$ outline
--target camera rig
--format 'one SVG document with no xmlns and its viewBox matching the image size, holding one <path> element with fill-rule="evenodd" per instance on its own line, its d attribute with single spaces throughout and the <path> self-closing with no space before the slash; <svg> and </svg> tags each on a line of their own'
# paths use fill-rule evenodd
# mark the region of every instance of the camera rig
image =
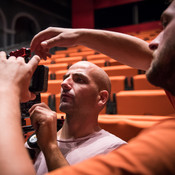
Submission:
<svg viewBox="0 0 175 175">
<path fill-rule="evenodd" d="M 29 88 L 30 91 L 36 94 L 36 98 L 35 99 L 25 103 L 20 103 L 21 115 L 21 123 L 23 131 L 23 134 L 28 144 L 31 148 L 37 148 L 37 140 L 36 135 L 32 126 L 33 125 L 26 125 L 26 120 L 27 118 L 28 120 L 30 115 L 28 111 L 34 104 L 39 103 L 41 102 L 41 98 L 40 93 L 45 92 L 47 91 L 48 81 L 48 73 L 49 69 L 47 66 L 43 65 L 39 65 L 36 69 L 32 77 Z M 31 55 L 31 51 L 30 48 L 22 48 L 20 49 L 15 51 L 11 51 L 7 56 L 7 60 L 10 56 L 20 57 L 19 56 L 24 58 L 25 62 L 28 63 L 30 59 Z M 57 132 L 62 126 L 64 121 L 64 117 L 61 117 L 61 119 L 57 119 Z M 32 134 L 27 134 L 30 132 Z"/>
<path fill-rule="evenodd" d="M 35 99 L 25 103 L 20 103 L 21 115 L 21 123 L 23 131 L 24 136 L 26 136 L 27 133 L 30 132 L 34 131 L 33 127 L 30 125 L 26 126 L 26 119 L 29 118 L 29 114 L 28 111 L 32 106 L 33 105 L 37 103 L 40 103 L 41 101 L 40 93 L 42 92 L 46 92 L 47 91 L 48 81 L 48 73 L 49 69 L 47 66 L 43 65 L 38 65 L 32 77 L 29 88 L 30 91 L 36 94 L 36 98 Z M 25 62 L 28 63 L 31 58 L 31 52 L 30 48 L 22 48 L 20 49 L 15 51 L 11 51 L 7 56 L 7 60 L 10 56 L 20 57 L 19 56 L 24 58 Z"/>
</svg>

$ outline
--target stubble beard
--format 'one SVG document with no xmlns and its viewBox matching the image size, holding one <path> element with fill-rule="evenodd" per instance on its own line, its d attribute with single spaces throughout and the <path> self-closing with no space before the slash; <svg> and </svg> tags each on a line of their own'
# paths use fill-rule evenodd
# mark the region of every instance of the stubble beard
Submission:
<svg viewBox="0 0 175 175">
<path fill-rule="evenodd" d="M 168 91 L 171 92 L 172 95 L 175 95 L 175 58 L 173 59 L 174 58 L 170 59 L 169 58 L 170 62 L 165 64 L 157 59 L 153 60 L 150 67 L 146 72 L 146 76 L 149 82 L 154 85 L 159 87 L 163 88 Z M 166 58 L 167 57 L 163 58 L 166 59 Z"/>
</svg>

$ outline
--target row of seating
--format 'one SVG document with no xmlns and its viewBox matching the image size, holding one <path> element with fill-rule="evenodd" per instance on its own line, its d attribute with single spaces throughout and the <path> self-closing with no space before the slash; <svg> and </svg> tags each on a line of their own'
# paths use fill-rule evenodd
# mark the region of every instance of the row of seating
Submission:
<svg viewBox="0 0 175 175">
<path fill-rule="evenodd" d="M 164 91 L 165 90 L 160 89 L 158 90 L 143 90 L 125 91 L 121 91 L 117 93 L 113 93 L 113 95 L 109 102 L 108 100 L 107 106 L 101 111 L 101 115 L 106 113 L 110 114 L 139 115 L 168 115 L 173 114 L 174 110 L 169 101 Z M 60 97 L 60 93 L 56 94 L 50 93 L 45 93 L 41 94 L 42 103 L 43 102 L 45 102 L 51 109 L 57 111 L 55 112 L 60 113 L 59 109 Z"/>
<path fill-rule="evenodd" d="M 40 65 L 43 63 L 49 67 L 49 75 L 48 90 L 46 94 L 41 94 L 45 97 L 49 97 L 46 95 L 54 95 L 57 97 L 56 103 L 59 102 L 58 98 L 60 95 L 61 84 L 63 77 L 67 71 L 68 67 L 78 61 L 87 60 L 101 67 L 109 76 L 111 81 L 112 87 L 112 95 L 116 94 L 117 103 L 116 104 L 116 113 L 121 114 L 139 114 L 164 115 L 172 113 L 173 111 L 169 102 L 166 97 L 164 91 L 159 88 L 152 85 L 147 81 L 145 74 L 139 70 L 130 67 L 122 64 L 111 58 L 103 54 L 97 52 L 91 49 L 81 46 L 69 48 L 67 50 L 57 51 L 51 58 L 46 61 L 41 61 Z M 154 102 L 151 100 L 156 96 L 157 101 L 161 101 L 159 103 L 153 103 Z M 58 58 L 59 54 L 66 54 L 67 57 Z M 167 106 L 167 108 L 165 109 L 159 111 L 160 106 Z M 142 102 L 142 100 L 144 101 L 149 98 L 149 104 Z M 105 109 L 101 112 L 104 113 L 111 110 Z M 157 30 L 154 34 L 150 34 L 150 36 L 154 36 L 158 33 Z M 142 32 L 142 35 L 146 35 L 150 32 Z M 152 106 L 152 110 L 146 110 L 146 105 L 148 109 Z M 140 99 L 137 103 L 135 99 Z M 162 98 L 167 100 L 160 100 Z M 150 105 L 148 105 L 152 103 L 155 105 Z M 155 112 L 152 111 L 156 108 Z M 131 91 L 125 91 L 129 89 Z M 139 107 L 141 104 L 143 107 Z M 137 110 L 138 107 L 141 110 Z"/>
<path fill-rule="evenodd" d="M 88 60 L 83 60 L 83 58 L 81 57 L 74 57 L 74 59 L 71 58 L 67 59 L 66 57 L 64 62 L 67 61 L 66 63 L 60 63 L 56 61 L 59 60 L 60 62 L 60 59 L 55 59 L 57 60 L 53 61 L 48 60 L 47 62 L 42 62 L 49 67 L 49 71 L 51 72 L 55 72 L 59 70 L 66 70 L 70 66 L 78 61 L 86 61 Z M 100 67 L 109 66 L 123 65 L 121 63 L 113 59 L 105 60 L 104 59 L 102 56 L 99 60 L 97 56 L 97 60 L 93 60 L 89 61 L 91 60 L 88 61 L 91 62 L 95 64 Z"/>
<path fill-rule="evenodd" d="M 152 116 L 148 115 L 114 115 L 104 114 L 100 114 L 98 120 L 100 127 L 115 135 L 124 140 L 128 142 L 130 140 L 135 137 L 144 129 L 150 127 L 163 120 L 174 117 L 173 115 L 167 116 L 162 116 L 156 115 Z M 65 118 L 65 114 L 63 113 L 57 113 L 57 117 L 58 119 Z M 31 126 L 31 122 L 29 118 L 26 119 L 26 124 Z M 26 138 L 28 138 L 34 132 L 29 132 L 26 134 Z"/>
<path fill-rule="evenodd" d="M 154 86 L 147 81 L 145 74 L 138 74 L 140 75 L 129 76 L 129 77 L 124 75 L 116 76 L 109 76 L 110 80 L 112 85 L 111 90 L 112 93 L 118 93 L 119 91 L 128 90 L 146 90 L 157 89 L 161 89 L 158 87 Z M 60 93 L 61 87 L 62 79 L 58 79 L 53 80 L 48 80 L 48 86 L 47 93 L 57 94 Z M 63 74 L 62 75 L 63 77 Z"/>
<path fill-rule="evenodd" d="M 102 110 L 99 116 L 99 123 L 102 128 L 107 130 L 112 133 L 127 141 L 134 137 L 143 129 L 149 127 L 158 122 L 166 118 L 171 118 L 174 111 L 165 93 L 161 88 L 151 85 L 147 80 L 145 75 L 143 71 L 138 70 L 125 65 L 103 54 L 97 52 L 89 48 L 82 46 L 76 46 L 60 51 L 56 51 L 54 55 L 53 55 L 45 61 L 41 60 L 40 64 L 46 64 L 49 68 L 49 75 L 48 88 L 47 92 L 41 94 L 41 101 L 46 103 L 53 110 L 57 112 L 58 118 L 65 117 L 65 114 L 59 111 L 60 93 L 62 79 L 68 68 L 73 64 L 78 61 L 89 61 L 97 65 L 107 72 L 110 78 L 112 86 L 112 91 L 110 99 L 107 103 L 106 107 Z M 156 30 L 153 30 L 134 33 L 134 32 L 128 34 L 136 36 L 149 42 L 160 32 L 160 28 Z M 30 124 L 30 121 L 27 122 Z"/>
</svg>

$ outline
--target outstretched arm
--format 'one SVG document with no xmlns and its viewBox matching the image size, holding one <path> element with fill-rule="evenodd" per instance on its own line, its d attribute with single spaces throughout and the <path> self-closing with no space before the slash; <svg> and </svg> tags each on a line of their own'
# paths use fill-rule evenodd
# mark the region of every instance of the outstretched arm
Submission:
<svg viewBox="0 0 175 175">
<path fill-rule="evenodd" d="M 67 161 L 62 154 L 58 146 L 57 139 L 57 116 L 56 112 L 52 111 L 47 105 L 43 103 L 39 103 L 32 106 L 29 110 L 32 124 L 36 131 L 37 138 L 37 142 L 45 157 L 45 158 L 47 165 L 49 171 L 54 170 L 61 167 L 69 165 Z"/>
<path fill-rule="evenodd" d="M 19 104 L 20 100 L 25 101 L 29 101 L 34 96 L 30 93 L 28 89 L 32 75 L 37 66 L 39 60 L 39 56 L 34 56 L 27 65 L 22 57 L 17 58 L 13 56 L 7 60 L 5 52 L 0 52 L 0 141 L 1 139 L 0 145 L 1 149 L 0 150 L 0 166 L 1 174 L 25 175 L 29 174 L 30 175 L 35 174 L 32 163 L 24 146 L 24 140 L 21 127 L 21 117 Z"/>
<path fill-rule="evenodd" d="M 69 47 L 77 45 L 83 45 L 93 49 L 109 56 L 124 64 L 131 66 L 138 69 L 146 70 L 149 68 L 152 57 L 152 51 L 148 48 L 148 43 L 138 38 L 125 34 L 103 30 L 87 29 L 70 29 L 62 28 L 50 27 L 42 31 L 36 35 L 33 39 L 31 43 L 31 47 L 32 51 L 34 51 L 39 55 L 44 58 L 49 55 L 48 52 L 49 49 L 55 46 L 62 47 Z"/>
</svg>

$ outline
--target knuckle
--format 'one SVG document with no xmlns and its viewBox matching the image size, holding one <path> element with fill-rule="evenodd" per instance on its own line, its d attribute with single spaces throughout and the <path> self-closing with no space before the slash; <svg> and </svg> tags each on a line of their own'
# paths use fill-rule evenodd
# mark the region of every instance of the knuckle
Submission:
<svg viewBox="0 0 175 175">
<path fill-rule="evenodd" d="M 50 31 L 51 31 L 55 28 L 53 27 L 49 27 L 45 30 Z"/>
</svg>

